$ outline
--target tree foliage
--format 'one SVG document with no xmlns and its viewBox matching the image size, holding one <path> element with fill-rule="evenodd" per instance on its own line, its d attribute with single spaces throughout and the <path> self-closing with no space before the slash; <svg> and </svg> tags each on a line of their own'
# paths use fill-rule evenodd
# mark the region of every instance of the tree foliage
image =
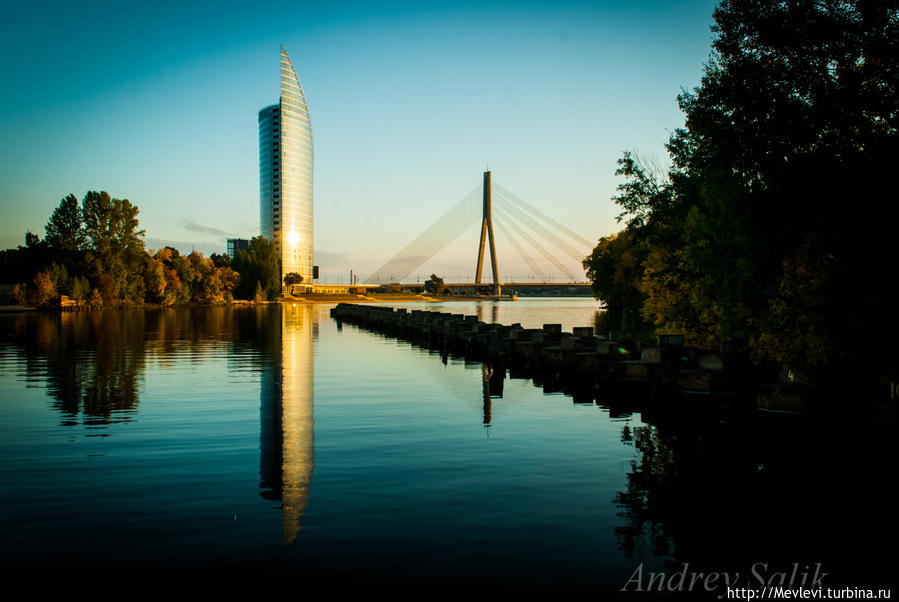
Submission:
<svg viewBox="0 0 899 602">
<path fill-rule="evenodd" d="M 270 300 L 281 294 L 281 273 L 280 262 L 275 245 L 269 242 L 265 237 L 258 236 L 251 239 L 248 249 L 238 251 L 232 263 L 234 269 L 242 275 L 235 294 L 236 298 L 252 300 L 259 297 L 263 300 Z"/>
<path fill-rule="evenodd" d="M 148 301 L 165 305 L 174 305 L 187 303 L 214 304 L 226 303 L 232 300 L 240 278 L 238 273 L 228 266 L 217 267 L 212 258 L 205 258 L 201 253 L 194 251 L 188 256 L 182 256 L 176 248 L 166 247 L 147 257 L 143 273 L 144 285 Z"/>
<path fill-rule="evenodd" d="M 88 245 L 86 260 L 88 269 L 101 283 L 100 290 L 106 304 L 132 303 L 141 301 L 144 297 L 142 267 L 145 260 L 145 253 L 143 240 L 144 230 L 137 230 L 139 223 L 137 217 L 139 209 L 127 200 L 112 198 L 105 192 L 89 191 L 82 200 L 82 213 L 84 224 L 84 232 Z"/>
<path fill-rule="evenodd" d="M 33 279 L 34 285 L 33 297 L 32 304 L 38 306 L 43 306 L 49 304 L 56 294 L 55 284 L 45 272 L 38 272 Z"/>
<path fill-rule="evenodd" d="M 292 272 L 284 275 L 284 284 L 287 285 L 295 284 L 299 284 L 303 282 L 303 276 L 296 272 Z"/>
<path fill-rule="evenodd" d="M 218 254 L 206 259 L 198 251 L 184 257 L 174 248 L 169 247 L 148 253 L 144 250 L 143 231 L 139 229 L 138 208 L 129 201 L 114 198 L 105 192 L 89 191 L 80 204 L 74 195 L 66 196 L 52 214 L 45 227 L 45 240 L 30 232 L 26 234 L 25 246 L 0 252 L 0 263 L 5 277 L 16 283 L 13 296 L 17 302 L 26 301 L 33 305 L 44 305 L 57 301 L 59 295 L 65 295 L 94 307 L 111 307 L 140 304 L 145 302 L 171 305 L 191 302 L 209 304 L 231 302 L 241 277 L 232 267 L 230 259 Z"/>
<path fill-rule="evenodd" d="M 637 309 L 642 306 L 644 296 L 639 284 L 647 251 L 646 246 L 640 242 L 637 234 L 632 231 L 624 231 L 617 234 L 602 238 L 594 249 L 591 255 L 584 260 L 583 264 L 592 286 L 595 297 L 611 307 Z"/>
<path fill-rule="evenodd" d="M 85 232 L 83 228 L 81 209 L 77 199 L 72 193 L 61 200 L 60 204 L 54 211 L 45 227 L 45 240 L 54 253 L 73 261 L 78 259 L 85 245 Z"/>
<path fill-rule="evenodd" d="M 445 292 L 446 288 L 444 280 L 433 273 L 428 280 L 424 284 L 424 291 L 436 295 L 441 295 Z"/>
<path fill-rule="evenodd" d="M 891 370 L 875 351 L 880 340 L 899 334 L 893 300 L 886 292 L 898 286 L 889 221 L 877 218 L 884 191 L 896 191 L 897 173 L 890 163 L 899 155 L 899 95 L 899 13 L 894 2 L 850 0 L 843 2 L 724 0 L 715 11 L 713 52 L 698 88 L 678 96 L 686 126 L 675 131 L 666 144 L 672 166 L 664 178 L 651 175 L 627 152 L 619 162 L 618 174 L 626 178 L 614 200 L 621 206 L 628 231 L 648 247 L 640 272 L 628 275 L 630 285 L 643 293 L 642 312 L 662 331 L 679 331 L 693 343 L 708 347 L 730 341 L 749 343 L 759 357 L 803 369 L 838 366 L 848 371 L 867 360 L 882 376 Z M 611 290 L 608 277 L 615 271 L 605 268 L 593 271 L 600 291 Z M 594 260 L 607 258 L 614 249 L 608 241 L 591 256 Z"/>
</svg>

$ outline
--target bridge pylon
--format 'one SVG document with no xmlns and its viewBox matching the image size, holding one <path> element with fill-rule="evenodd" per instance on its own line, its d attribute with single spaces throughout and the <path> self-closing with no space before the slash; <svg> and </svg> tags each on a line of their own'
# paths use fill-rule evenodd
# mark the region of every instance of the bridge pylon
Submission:
<svg viewBox="0 0 899 602">
<path fill-rule="evenodd" d="M 491 171 L 484 172 L 483 193 L 483 211 L 478 256 L 476 270 L 475 285 L 481 284 L 486 240 L 489 236 L 489 244 L 493 276 L 494 294 L 501 295 L 501 287 L 497 262 L 495 242 L 492 217 L 492 196 Z"/>
</svg>

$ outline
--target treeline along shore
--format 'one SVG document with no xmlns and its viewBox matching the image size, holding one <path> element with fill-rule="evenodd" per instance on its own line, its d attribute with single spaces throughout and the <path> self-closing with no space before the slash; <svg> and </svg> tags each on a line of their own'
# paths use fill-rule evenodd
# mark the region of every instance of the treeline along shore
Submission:
<svg viewBox="0 0 899 602">
<path fill-rule="evenodd" d="M 883 202 L 891 204 L 899 187 L 899 88 L 899 9 L 894 2 L 778 2 L 774 0 L 723 0 L 714 12 L 712 53 L 698 87 L 677 97 L 686 124 L 672 133 L 666 146 L 667 162 L 647 160 L 634 151 L 622 154 L 617 173 L 625 179 L 615 197 L 624 229 L 601 240 L 584 264 L 597 296 L 612 306 L 627 308 L 658 334 L 680 334 L 690 346 L 711 350 L 724 346 L 744 348 L 755 362 L 780 364 L 787 380 L 816 383 L 821 390 L 838 394 L 851 405 L 855 397 L 897 401 L 899 320 L 895 291 L 899 290 L 894 220 L 884 219 Z"/>
<path fill-rule="evenodd" d="M 70 307 L 91 308 L 130 307 L 144 305 L 223 304 L 238 300 L 261 301 L 276 299 L 282 292 L 279 260 L 272 244 L 261 236 L 252 239 L 248 249 L 239 251 L 234 258 L 217 254 L 206 257 L 195 251 L 185 256 L 172 246 L 148 251 L 143 242 L 144 230 L 139 230 L 138 207 L 126 199 L 113 198 L 106 192 L 88 191 L 80 203 L 72 193 L 62 200 L 47 222 L 43 239 L 31 232 L 26 233 L 24 246 L 0 251 L 5 302 L 29 307 Z"/>
</svg>

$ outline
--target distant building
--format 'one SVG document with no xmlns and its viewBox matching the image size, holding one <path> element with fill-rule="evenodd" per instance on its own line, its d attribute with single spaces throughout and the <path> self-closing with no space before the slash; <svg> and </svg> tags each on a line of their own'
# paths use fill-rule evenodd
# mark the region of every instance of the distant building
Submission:
<svg viewBox="0 0 899 602">
<path fill-rule="evenodd" d="M 274 244 L 281 259 L 282 275 L 295 272 L 303 276 L 303 281 L 311 283 L 313 279 L 313 151 L 311 126 L 304 93 L 290 59 L 282 44 L 280 54 L 281 91 L 279 103 L 262 109 L 258 115 L 260 147 L 260 233 Z"/>
<path fill-rule="evenodd" d="M 250 241 L 248 239 L 234 238 L 229 238 L 227 241 L 227 254 L 231 259 L 235 258 L 238 251 L 243 250 L 248 250 Z"/>
</svg>

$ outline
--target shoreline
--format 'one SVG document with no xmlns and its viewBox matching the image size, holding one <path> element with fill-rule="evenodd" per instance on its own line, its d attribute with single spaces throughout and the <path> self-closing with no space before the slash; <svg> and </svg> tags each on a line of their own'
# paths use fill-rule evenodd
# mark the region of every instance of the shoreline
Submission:
<svg viewBox="0 0 899 602">
<path fill-rule="evenodd" d="M 312 304 L 345 303 L 432 303 L 474 301 L 515 301 L 513 297 L 509 296 L 499 297 L 492 296 L 452 295 L 447 296 L 439 295 L 409 294 L 397 293 L 389 293 L 385 294 L 356 294 L 334 295 L 318 294 L 283 296 L 272 302 L 291 304 L 307 303 Z"/>
<path fill-rule="evenodd" d="M 232 300 L 231 302 L 214 304 L 196 303 L 187 303 L 176 305 L 166 305 L 151 303 L 145 303 L 138 305 L 102 306 L 91 307 L 87 304 L 37 307 L 13 305 L 0 305 L 0 312 L 5 313 L 30 312 L 34 311 L 71 312 L 134 309 L 161 309 L 181 307 L 223 307 L 263 305 L 280 303 L 289 305 L 302 304 L 316 305 L 320 304 L 359 303 L 434 303 L 484 301 L 513 301 L 517 298 L 510 296 L 434 295 L 394 293 L 374 294 L 327 294 L 285 295 L 271 301 Z"/>
</svg>

